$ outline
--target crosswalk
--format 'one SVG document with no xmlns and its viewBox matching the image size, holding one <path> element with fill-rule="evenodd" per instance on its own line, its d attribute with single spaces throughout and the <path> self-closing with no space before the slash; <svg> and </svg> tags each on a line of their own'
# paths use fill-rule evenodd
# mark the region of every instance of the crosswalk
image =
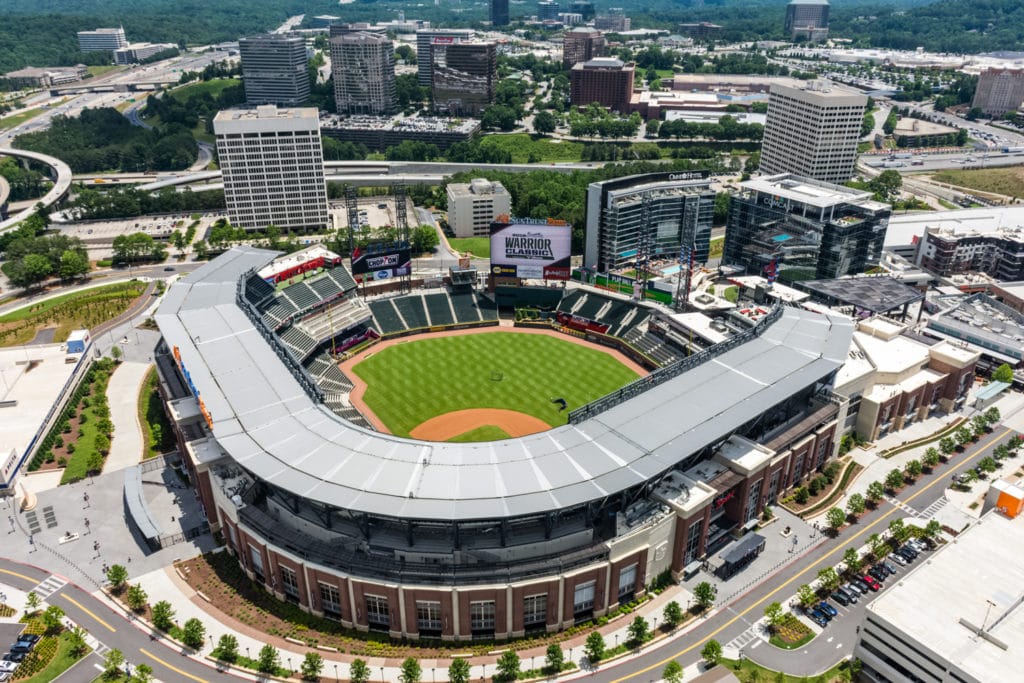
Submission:
<svg viewBox="0 0 1024 683">
<path fill-rule="evenodd" d="M 738 650 L 744 648 L 753 642 L 761 639 L 761 636 L 757 632 L 759 627 L 756 625 L 749 628 L 731 641 L 725 646 Z"/>
<path fill-rule="evenodd" d="M 885 500 L 892 505 L 910 516 L 918 517 L 922 516 L 919 511 L 907 505 L 901 501 L 890 496 L 885 496 Z"/>
<path fill-rule="evenodd" d="M 40 599 L 45 599 L 57 592 L 67 585 L 67 581 L 59 577 L 52 575 L 35 586 L 31 591 L 35 593 Z"/>
<path fill-rule="evenodd" d="M 920 513 L 920 516 L 926 519 L 931 519 L 948 504 L 949 499 L 944 495 L 931 504 Z"/>
</svg>

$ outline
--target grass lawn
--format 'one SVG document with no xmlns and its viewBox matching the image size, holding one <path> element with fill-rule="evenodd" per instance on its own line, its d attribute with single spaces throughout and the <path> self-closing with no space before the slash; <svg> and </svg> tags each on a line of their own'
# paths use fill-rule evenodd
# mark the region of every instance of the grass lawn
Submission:
<svg viewBox="0 0 1024 683">
<path fill-rule="evenodd" d="M 0 118 L 0 130 L 5 130 L 15 127 L 36 116 L 43 111 L 41 108 L 33 108 L 8 117 Z"/>
<path fill-rule="evenodd" d="M 823 683 L 832 683 L 845 682 L 850 680 L 847 661 L 841 662 L 817 677 L 811 678 L 800 676 L 792 676 L 763 667 L 747 659 L 741 661 L 722 658 L 719 665 L 734 673 L 739 680 L 745 683 L 757 681 L 761 683 L 805 683 L 810 680 Z"/>
<path fill-rule="evenodd" d="M 580 162 L 583 147 L 581 143 L 555 140 L 541 136 L 523 133 L 513 134 L 495 134 L 484 137 L 480 143 L 481 147 L 495 148 L 511 153 L 513 163 L 528 163 L 532 160 L 542 162 Z"/>
<path fill-rule="evenodd" d="M 158 379 L 155 367 L 151 367 L 147 373 L 141 387 L 137 402 L 139 423 L 142 427 L 142 432 L 144 441 L 143 452 L 143 459 L 147 459 L 173 450 L 175 446 L 174 435 L 165 411 L 157 389 Z"/>
<path fill-rule="evenodd" d="M 1024 166 L 960 170 L 952 169 L 936 172 L 933 176 L 934 180 L 945 183 L 986 192 L 991 192 L 1014 197 L 1024 197 Z"/>
<path fill-rule="evenodd" d="M 93 76 L 101 76 L 113 71 L 123 69 L 123 66 L 117 65 L 96 65 L 94 66 L 87 66 L 87 72 Z"/>
<path fill-rule="evenodd" d="M 812 630 L 791 613 L 787 613 L 785 622 L 775 628 L 775 632 L 770 639 L 770 644 L 781 649 L 791 650 L 801 647 L 812 640 L 815 636 Z"/>
<path fill-rule="evenodd" d="M 167 91 L 166 96 L 171 97 L 179 101 L 183 102 L 193 95 L 199 95 L 203 93 L 208 93 L 214 97 L 218 96 L 223 90 L 233 85 L 238 85 L 243 82 L 238 79 L 226 78 L 224 79 L 215 79 L 192 83 Z"/>
<path fill-rule="evenodd" d="M 738 301 L 739 292 L 737 286 L 731 286 L 726 288 L 722 296 L 728 301 L 735 303 Z"/>
<path fill-rule="evenodd" d="M 511 438 L 505 431 L 498 427 L 489 425 L 485 425 L 462 434 L 453 438 L 448 441 L 461 443 L 468 442 L 496 441 Z"/>
<path fill-rule="evenodd" d="M 553 426 L 564 423 L 565 417 L 551 401 L 551 397 L 565 397 L 570 411 L 602 396 L 635 379 L 638 375 L 608 354 L 548 336 L 503 332 L 432 338 L 397 344 L 370 356 L 354 367 L 354 372 L 369 385 L 363 400 L 396 435 L 407 436 L 413 428 L 432 417 L 454 411 L 473 408 L 498 408 L 514 410 L 534 416 Z"/>
<path fill-rule="evenodd" d="M 473 237 L 471 238 L 449 238 L 449 244 L 455 249 L 461 252 L 471 252 L 474 256 L 482 258 L 490 258 L 490 239 L 486 237 Z"/>
<path fill-rule="evenodd" d="M 724 236 L 715 238 L 710 241 L 709 258 L 721 258 L 724 250 L 724 243 L 725 239 Z"/>
<path fill-rule="evenodd" d="M 31 677 L 19 679 L 19 683 L 49 683 L 73 666 L 81 658 L 75 656 L 71 650 L 71 645 L 68 633 L 64 632 L 59 636 L 57 649 L 49 663 Z"/>
<path fill-rule="evenodd" d="M 69 333 L 72 329 L 90 328 L 115 317 L 127 310 L 135 299 L 145 291 L 145 284 L 137 281 L 100 286 L 52 298 L 0 317 L 0 347 L 20 345 L 32 340 L 40 328 L 57 327 L 53 341 L 58 343 L 66 340 Z"/>
</svg>

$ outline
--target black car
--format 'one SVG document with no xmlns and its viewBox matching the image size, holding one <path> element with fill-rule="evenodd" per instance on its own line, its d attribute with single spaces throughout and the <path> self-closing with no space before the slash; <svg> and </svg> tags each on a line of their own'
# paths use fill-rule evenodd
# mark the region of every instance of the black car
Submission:
<svg viewBox="0 0 1024 683">
<path fill-rule="evenodd" d="M 842 587 L 837 588 L 836 592 L 842 595 L 851 603 L 857 603 L 859 599 L 859 594 L 854 590 L 848 589 L 844 586 L 840 586 Z"/>
<path fill-rule="evenodd" d="M 899 550 L 905 555 L 910 554 L 911 558 L 915 559 L 919 556 L 919 551 L 912 546 L 908 544 L 904 544 Z"/>
<path fill-rule="evenodd" d="M 871 590 L 866 582 L 859 578 L 855 578 L 850 582 L 855 586 L 860 590 L 861 590 L 862 594 L 867 594 Z"/>
<path fill-rule="evenodd" d="M 11 652 L 3 656 L 2 660 L 11 662 L 18 663 L 22 662 L 29 652 L 18 651 L 14 651 L 13 647 Z"/>
<path fill-rule="evenodd" d="M 818 626 L 822 627 L 826 627 L 828 623 L 828 620 L 823 613 L 816 609 L 809 613 L 810 619 L 815 622 Z"/>
<path fill-rule="evenodd" d="M 868 570 L 869 574 L 881 583 L 885 583 L 884 582 L 887 576 L 885 570 L 877 566 L 875 566 Z"/>
<path fill-rule="evenodd" d="M 905 560 L 908 564 L 913 562 L 916 556 L 912 551 L 902 548 L 900 548 L 894 553 Z"/>
<path fill-rule="evenodd" d="M 850 606 L 850 601 L 845 594 L 837 590 L 837 591 L 831 594 L 831 599 L 843 606 Z"/>
<path fill-rule="evenodd" d="M 896 571 L 896 567 L 891 563 L 887 561 L 884 561 L 879 564 L 886 569 L 889 575 L 895 575 Z"/>
<path fill-rule="evenodd" d="M 37 644 L 41 637 L 36 634 L 23 634 L 18 637 L 17 641 L 29 643 L 33 645 Z"/>
</svg>

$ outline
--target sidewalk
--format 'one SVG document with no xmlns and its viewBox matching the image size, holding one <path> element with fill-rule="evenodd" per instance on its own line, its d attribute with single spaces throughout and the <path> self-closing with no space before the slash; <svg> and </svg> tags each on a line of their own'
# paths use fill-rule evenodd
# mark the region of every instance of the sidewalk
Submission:
<svg viewBox="0 0 1024 683">
<path fill-rule="evenodd" d="M 104 470 L 109 472 L 138 464 L 142 458 L 144 441 L 138 418 L 138 396 L 141 385 L 151 365 L 146 363 L 129 361 L 120 364 L 111 377 L 107 390 L 107 394 L 114 431 L 114 437 L 111 441 L 111 449 L 106 459 Z"/>
</svg>

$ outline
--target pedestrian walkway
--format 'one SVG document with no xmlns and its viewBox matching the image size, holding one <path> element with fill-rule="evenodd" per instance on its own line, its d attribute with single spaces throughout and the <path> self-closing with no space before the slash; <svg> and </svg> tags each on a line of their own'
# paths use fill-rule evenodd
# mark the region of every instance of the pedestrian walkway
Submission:
<svg viewBox="0 0 1024 683">
<path fill-rule="evenodd" d="M 111 449 L 104 465 L 104 471 L 108 472 L 136 465 L 141 461 L 143 453 L 144 441 L 138 418 L 138 397 L 140 388 L 150 367 L 147 363 L 129 361 L 120 364 L 111 377 L 107 390 L 107 394 L 114 431 L 114 437 L 111 441 Z"/>
<path fill-rule="evenodd" d="M 45 599 L 62 588 L 67 585 L 67 581 L 56 576 L 51 576 L 40 583 L 31 590 L 41 599 Z"/>
</svg>

